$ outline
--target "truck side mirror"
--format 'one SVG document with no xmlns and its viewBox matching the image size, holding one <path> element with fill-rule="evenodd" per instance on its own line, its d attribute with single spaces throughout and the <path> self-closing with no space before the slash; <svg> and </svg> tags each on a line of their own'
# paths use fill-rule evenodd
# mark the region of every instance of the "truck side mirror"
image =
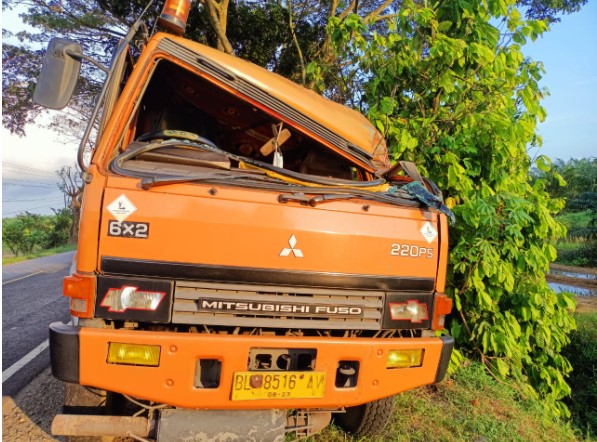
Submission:
<svg viewBox="0 0 597 442">
<path fill-rule="evenodd" d="M 42 106 L 53 109 L 61 109 L 66 106 L 73 93 L 80 71 L 81 60 L 83 53 L 81 46 L 77 43 L 70 40 L 58 38 L 53 38 L 49 43 L 40 74 L 38 78 L 32 101 Z"/>
</svg>

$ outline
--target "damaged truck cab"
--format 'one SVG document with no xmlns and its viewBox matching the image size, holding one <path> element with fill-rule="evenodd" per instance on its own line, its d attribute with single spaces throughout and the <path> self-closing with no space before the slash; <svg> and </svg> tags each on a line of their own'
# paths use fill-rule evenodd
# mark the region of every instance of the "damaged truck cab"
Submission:
<svg viewBox="0 0 597 442">
<path fill-rule="evenodd" d="M 170 33 L 157 32 L 149 39 L 135 60 L 123 42 L 112 63 L 96 114 L 102 110 L 97 143 L 83 174 L 85 180 L 78 247 L 72 274 L 64 279 L 64 295 L 69 298 L 73 324 L 52 323 L 50 330 L 52 374 L 66 383 L 65 412 L 54 419 L 53 433 L 74 436 L 133 436 L 166 441 L 201 435 L 212 440 L 221 432 L 239 435 L 239 440 L 283 440 L 287 432 L 303 437 L 324 428 L 332 417 L 341 428 L 363 436 L 380 431 L 388 420 L 394 394 L 443 379 L 454 343 L 450 336 L 438 336 L 452 303 L 444 294 L 448 248 L 448 219 L 437 187 L 406 162 L 391 168 L 384 138 L 362 115 L 250 63 Z M 46 62 L 36 93 L 38 103 L 60 107 L 44 86 L 77 70 L 72 64 L 83 58 L 79 45 L 62 40 L 53 42 L 48 57 L 60 58 L 63 65 L 57 75 L 56 60 Z"/>
</svg>

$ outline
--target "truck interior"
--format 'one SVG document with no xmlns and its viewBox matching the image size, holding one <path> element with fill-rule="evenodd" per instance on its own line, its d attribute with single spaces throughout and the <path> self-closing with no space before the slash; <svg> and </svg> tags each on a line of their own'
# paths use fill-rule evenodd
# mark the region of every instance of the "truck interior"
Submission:
<svg viewBox="0 0 597 442">
<path fill-rule="evenodd" d="M 133 125 L 134 139 L 143 141 L 169 138 L 164 132 L 171 134 L 173 130 L 183 135 L 179 137 L 191 142 L 193 137 L 188 138 L 183 134 L 196 134 L 209 145 L 217 148 L 208 152 L 186 149 L 184 143 L 168 146 L 134 158 L 134 164 L 129 162 L 128 167 L 132 170 L 144 169 L 151 164 L 139 165 L 141 161 L 160 163 L 163 170 L 163 163 L 171 163 L 173 168 L 169 173 L 189 171 L 189 167 L 204 166 L 233 170 L 239 167 L 238 157 L 278 166 L 290 172 L 349 181 L 363 181 L 365 174 L 354 164 L 318 141 L 254 105 L 238 94 L 227 90 L 220 85 L 167 60 L 159 60 L 137 110 Z M 127 169 L 127 163 L 122 163 L 123 169 Z"/>
</svg>

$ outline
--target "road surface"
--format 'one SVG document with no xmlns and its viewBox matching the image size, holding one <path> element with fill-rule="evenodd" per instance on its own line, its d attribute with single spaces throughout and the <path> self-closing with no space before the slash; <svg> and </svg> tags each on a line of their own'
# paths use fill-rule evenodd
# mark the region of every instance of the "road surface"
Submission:
<svg viewBox="0 0 597 442">
<path fill-rule="evenodd" d="M 69 271 L 74 251 L 5 266 L 2 270 L 2 369 L 3 373 L 2 392 L 3 396 L 13 396 L 49 365 L 49 352 L 47 348 L 48 330 L 49 323 L 57 321 L 68 322 L 70 318 L 67 299 L 62 296 L 62 279 Z"/>
</svg>

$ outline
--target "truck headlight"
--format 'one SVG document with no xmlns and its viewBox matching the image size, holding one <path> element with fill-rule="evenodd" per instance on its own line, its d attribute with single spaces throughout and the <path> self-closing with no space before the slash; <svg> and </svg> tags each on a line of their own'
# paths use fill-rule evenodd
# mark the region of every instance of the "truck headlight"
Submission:
<svg viewBox="0 0 597 442">
<path fill-rule="evenodd" d="M 116 277 L 100 275 L 97 278 L 97 294 L 95 308 L 95 317 L 115 320 L 166 323 L 170 321 L 174 286 L 173 281 L 130 277 Z"/>
<path fill-rule="evenodd" d="M 389 303 L 390 315 L 391 319 L 395 321 L 400 320 L 407 320 L 413 323 L 419 323 L 430 318 L 429 317 L 427 307 L 425 303 L 414 300 L 410 300 L 404 303 Z"/>
<path fill-rule="evenodd" d="M 128 309 L 156 311 L 166 294 L 165 292 L 157 292 L 141 290 L 137 287 L 131 286 L 123 286 L 120 288 L 113 288 L 109 289 L 100 304 L 101 307 L 107 307 L 109 312 L 123 312 Z"/>
</svg>

